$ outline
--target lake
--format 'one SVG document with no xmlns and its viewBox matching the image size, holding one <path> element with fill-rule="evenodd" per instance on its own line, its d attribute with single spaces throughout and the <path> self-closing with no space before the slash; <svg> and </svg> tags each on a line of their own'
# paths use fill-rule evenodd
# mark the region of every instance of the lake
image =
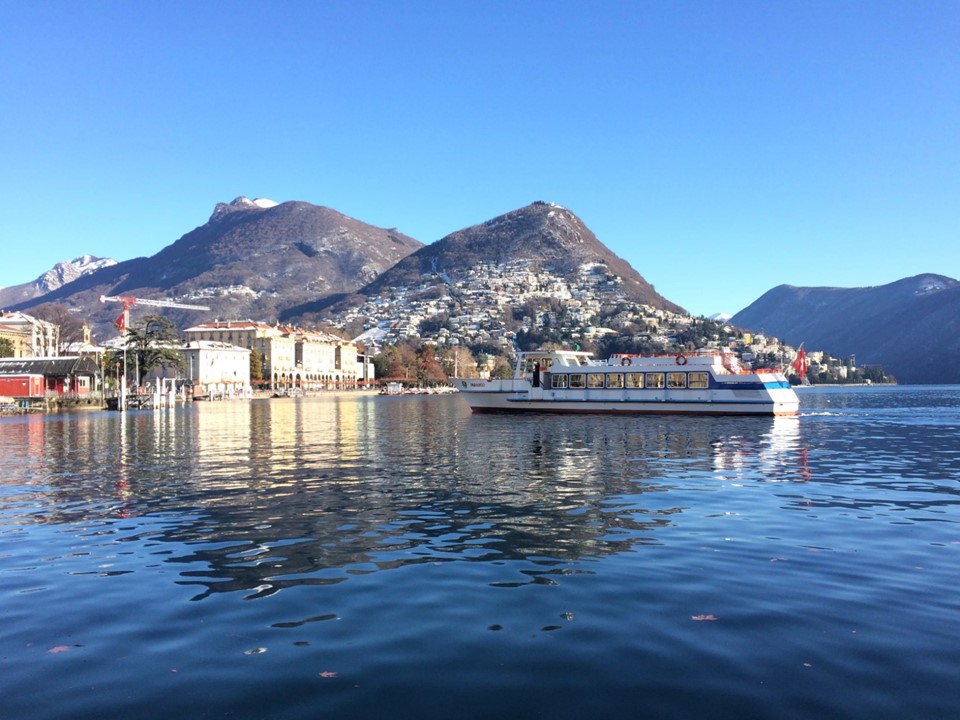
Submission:
<svg viewBox="0 0 960 720">
<path fill-rule="evenodd" d="M 353 395 L 205 403 L 167 410 L 0 417 L 0 719 L 175 718 L 777 718 L 958 718 L 960 707 L 960 387 L 801 388 L 801 413 L 795 418 L 730 418 L 472 415 L 457 396 L 395 397 Z"/>
</svg>

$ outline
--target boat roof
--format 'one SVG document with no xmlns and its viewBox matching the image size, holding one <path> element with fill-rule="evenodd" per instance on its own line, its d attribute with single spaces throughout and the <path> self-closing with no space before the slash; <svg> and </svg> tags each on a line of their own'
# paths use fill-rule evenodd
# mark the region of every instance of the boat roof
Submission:
<svg viewBox="0 0 960 720">
<path fill-rule="evenodd" d="M 693 352 L 689 354 L 662 354 L 646 356 L 631 354 L 616 354 L 605 360 L 596 360 L 591 352 L 575 350 L 536 350 L 534 351 L 520 351 L 518 358 L 518 368 L 522 369 L 527 363 L 549 361 L 549 365 L 555 368 L 602 367 L 616 367 L 623 370 L 649 370 L 656 368 L 660 371 L 690 369 L 712 369 L 715 373 L 726 374 L 779 374 L 783 371 L 770 368 L 760 368 L 752 369 L 742 364 L 736 354 L 728 351 Z"/>
</svg>

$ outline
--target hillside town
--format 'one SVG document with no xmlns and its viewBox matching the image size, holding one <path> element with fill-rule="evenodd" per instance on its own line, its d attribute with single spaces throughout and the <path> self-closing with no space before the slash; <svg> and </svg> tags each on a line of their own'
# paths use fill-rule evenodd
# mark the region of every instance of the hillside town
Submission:
<svg viewBox="0 0 960 720">
<path fill-rule="evenodd" d="M 791 366 L 799 350 L 761 333 L 746 332 L 718 319 L 697 318 L 629 301 L 622 290 L 622 281 L 601 263 L 584 263 L 570 279 L 523 259 L 499 264 L 483 263 L 456 279 L 442 273 L 427 274 L 416 285 L 395 287 L 346 311 L 323 318 L 324 330 L 250 320 L 216 320 L 179 329 L 154 314 L 102 343 L 96 343 L 88 326 L 63 311 L 46 318 L 21 312 L 4 312 L 0 318 L 0 396 L 25 400 L 51 398 L 100 401 L 128 384 L 136 393 L 149 386 L 187 398 L 238 398 L 260 393 L 284 395 L 374 387 L 379 382 L 406 386 L 445 385 L 450 376 L 487 377 L 509 375 L 517 351 L 545 347 L 584 349 L 602 357 L 618 353 L 636 354 L 733 352 L 746 367 L 776 367 L 799 383 L 800 379 Z M 835 359 L 820 351 L 807 351 L 808 374 L 813 382 L 890 382 L 880 368 L 857 368 L 855 358 Z M 68 333 L 64 325 L 80 327 Z"/>
<path fill-rule="evenodd" d="M 451 359 L 477 361 L 479 377 L 509 371 L 510 361 L 517 349 L 527 350 L 547 346 L 581 348 L 603 358 L 616 353 L 655 354 L 660 353 L 733 351 L 747 367 L 781 367 L 796 382 L 801 381 L 791 366 L 799 350 L 771 337 L 738 329 L 719 319 L 698 318 L 632 302 L 624 294 L 621 279 L 600 263 L 582 264 L 572 280 L 523 259 L 499 264 L 480 264 L 458 279 L 439 272 L 424 276 L 417 285 L 393 287 L 388 293 L 368 298 L 355 308 L 322 318 L 326 323 L 349 334 L 379 357 L 385 348 L 408 345 L 433 348 L 432 353 L 449 366 Z M 815 383 L 890 382 L 880 368 L 856 368 L 855 358 L 834 359 L 822 351 L 806 351 L 810 377 Z"/>
<path fill-rule="evenodd" d="M 439 272 L 423 277 L 418 285 L 393 288 L 343 313 L 325 318 L 329 328 L 355 340 L 325 331 L 251 320 L 222 320 L 201 323 L 178 331 L 173 327 L 163 341 L 179 354 L 179 360 L 127 371 L 127 382 L 134 387 L 161 382 L 183 395 L 199 397 L 249 397 L 254 391 L 287 394 L 372 387 L 378 379 L 407 385 L 444 384 L 449 376 L 487 377 L 509 373 L 515 350 L 549 346 L 582 348 L 602 356 L 615 353 L 734 352 L 747 366 L 781 367 L 789 376 L 798 350 L 762 333 L 747 333 L 716 319 L 697 318 L 628 301 L 619 280 L 601 263 L 582 264 L 572 281 L 523 259 L 500 264 L 481 264 L 457 280 Z M 13 311 L 0 320 L 0 395 L 16 398 L 24 387 L 30 396 L 42 395 L 102 397 L 121 384 L 123 349 L 140 336 L 119 335 L 98 345 L 85 325 L 81 338 L 62 343 L 62 324 Z M 888 380 L 856 368 L 854 357 L 838 361 L 819 351 L 807 351 L 810 377 L 819 382 L 882 382 Z"/>
</svg>

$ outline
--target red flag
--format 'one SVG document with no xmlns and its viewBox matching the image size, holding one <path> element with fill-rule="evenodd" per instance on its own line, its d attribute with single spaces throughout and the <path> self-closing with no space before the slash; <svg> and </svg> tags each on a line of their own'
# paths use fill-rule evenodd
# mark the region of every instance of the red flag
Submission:
<svg viewBox="0 0 960 720">
<path fill-rule="evenodd" d="M 803 346 L 802 342 L 796 357 L 791 366 L 799 374 L 801 381 L 804 379 L 807 372 L 807 363 Z"/>
<path fill-rule="evenodd" d="M 121 315 L 115 320 L 115 324 L 119 332 L 122 336 L 125 332 L 125 313 L 121 313 Z"/>
</svg>

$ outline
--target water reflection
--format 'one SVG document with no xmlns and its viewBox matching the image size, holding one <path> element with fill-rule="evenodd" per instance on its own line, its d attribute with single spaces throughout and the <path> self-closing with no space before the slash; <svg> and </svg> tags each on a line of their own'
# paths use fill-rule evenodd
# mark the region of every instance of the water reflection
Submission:
<svg viewBox="0 0 960 720">
<path fill-rule="evenodd" d="M 657 530 L 675 523 L 686 506 L 677 490 L 689 483 L 757 480 L 787 482 L 806 480 L 809 470 L 796 419 L 473 417 L 453 398 L 407 398 L 333 397 L 202 404 L 175 411 L 30 418 L 2 426 L 6 445 L 15 454 L 4 461 L 6 484 L 35 484 L 27 491 L 6 491 L 2 511 L 7 522 L 100 523 L 105 541 L 119 531 L 115 521 L 142 518 L 140 532 L 122 531 L 124 542 L 138 541 L 165 562 L 180 567 L 181 582 L 199 586 L 198 599 L 220 592 L 245 591 L 258 598 L 294 585 L 339 583 L 354 575 L 428 562 L 534 560 L 545 568 L 525 571 L 531 582 L 552 582 L 550 575 L 571 571 L 553 566 L 657 542 Z"/>
<path fill-rule="evenodd" d="M 862 511 L 883 507 L 928 512 L 957 501 L 958 458 L 951 466 L 923 451 L 934 434 L 952 434 L 956 429 L 919 422 L 888 433 L 862 421 L 847 395 L 839 412 L 826 394 L 801 418 L 653 418 L 472 416 L 453 398 L 332 397 L 201 404 L 169 412 L 101 413 L 6 419 L 0 424 L 4 445 L 1 517 L 7 525 L 43 523 L 95 527 L 106 543 L 114 533 L 180 568 L 181 582 L 198 585 L 197 599 L 221 592 L 245 591 L 258 598 L 294 585 L 339 583 L 355 575 L 422 563 L 535 561 L 546 568 L 526 571 L 532 582 L 546 582 L 573 562 L 661 543 L 657 531 L 677 524 L 703 491 L 742 484 L 787 484 L 796 488 L 783 495 L 786 509 L 846 508 Z M 850 463 L 851 447 L 871 458 L 861 467 Z M 140 525 L 117 525 L 140 518 Z"/>
</svg>

